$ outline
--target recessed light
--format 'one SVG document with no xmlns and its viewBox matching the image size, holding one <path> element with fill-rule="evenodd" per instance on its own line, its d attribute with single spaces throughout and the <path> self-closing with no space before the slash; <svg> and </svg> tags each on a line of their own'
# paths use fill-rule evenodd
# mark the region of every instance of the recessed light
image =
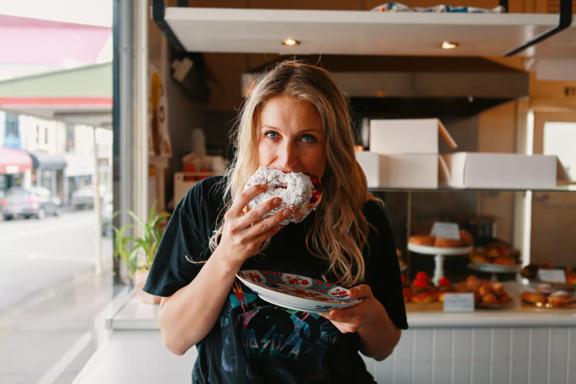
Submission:
<svg viewBox="0 0 576 384">
<path fill-rule="evenodd" d="M 300 41 L 290 38 L 288 38 L 282 41 L 282 45 L 283 45 L 291 47 L 300 45 Z"/>
<path fill-rule="evenodd" d="M 443 41 L 441 45 L 441 48 L 446 50 L 453 49 L 457 48 L 459 45 L 459 43 L 450 41 Z"/>
</svg>

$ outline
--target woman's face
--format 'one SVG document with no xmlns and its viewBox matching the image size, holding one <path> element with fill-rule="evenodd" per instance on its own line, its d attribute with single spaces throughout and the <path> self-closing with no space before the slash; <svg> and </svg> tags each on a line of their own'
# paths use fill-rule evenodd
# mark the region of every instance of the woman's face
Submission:
<svg viewBox="0 0 576 384">
<path fill-rule="evenodd" d="M 320 117 L 315 107 L 309 102 L 300 100 L 288 95 L 280 95 L 270 98 L 264 105 L 260 113 L 257 130 L 258 159 L 260 167 L 268 167 L 293 172 L 301 172 L 321 177 L 324 173 L 326 165 L 326 155 L 324 131 Z"/>
</svg>

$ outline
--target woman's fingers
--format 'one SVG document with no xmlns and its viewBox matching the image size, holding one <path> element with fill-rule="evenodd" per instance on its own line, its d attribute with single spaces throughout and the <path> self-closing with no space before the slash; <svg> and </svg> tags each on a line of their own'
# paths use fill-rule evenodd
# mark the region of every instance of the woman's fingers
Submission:
<svg viewBox="0 0 576 384">
<path fill-rule="evenodd" d="M 256 185 L 246 189 L 236 196 L 227 214 L 234 216 L 238 216 L 242 215 L 243 210 L 253 198 L 267 190 L 267 184 L 263 184 L 259 185 Z"/>
<path fill-rule="evenodd" d="M 249 225 L 246 231 L 246 236 L 249 238 L 259 239 L 262 238 L 265 240 L 272 235 L 268 236 L 268 232 L 276 233 L 284 226 L 280 223 L 292 214 L 292 210 L 287 208 L 283 210 L 275 213 L 275 214 L 260 221 L 250 221 L 254 225 Z M 274 232 L 275 227 L 278 229 Z"/>
<path fill-rule="evenodd" d="M 355 299 L 360 299 L 373 297 L 373 294 L 371 289 L 369 285 L 365 284 L 360 284 L 349 289 L 349 297 Z"/>
<path fill-rule="evenodd" d="M 274 197 L 266 201 L 251 209 L 248 213 L 243 216 L 243 222 L 245 226 L 251 226 L 259 222 L 265 214 L 269 212 L 280 205 L 282 201 L 282 199 L 278 197 Z"/>
</svg>

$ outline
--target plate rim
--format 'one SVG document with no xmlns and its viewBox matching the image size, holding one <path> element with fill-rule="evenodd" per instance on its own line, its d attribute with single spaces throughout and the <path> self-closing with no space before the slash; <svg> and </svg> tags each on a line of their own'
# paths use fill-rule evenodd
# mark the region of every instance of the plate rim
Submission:
<svg viewBox="0 0 576 384">
<path fill-rule="evenodd" d="M 256 270 L 252 269 L 250 270 L 243 270 L 238 272 L 236 276 L 240 281 L 254 291 L 260 296 L 262 294 L 258 290 L 263 290 L 271 292 L 275 295 L 285 297 L 287 302 L 290 303 L 296 301 L 303 301 L 309 303 L 312 305 L 318 305 L 317 303 L 325 305 L 330 305 L 341 308 L 354 305 L 359 303 L 362 301 L 358 299 L 347 298 L 348 302 L 340 302 L 332 303 L 321 301 L 311 299 L 293 295 L 284 292 L 280 292 L 266 287 L 262 287 L 250 281 L 245 278 L 240 276 L 240 272 L 256 271 L 260 272 L 262 270 Z M 311 279 L 315 279 L 313 278 L 293 273 L 288 273 L 292 275 Z M 347 288 L 336 285 L 334 285 L 335 288 L 338 287 L 345 289 Z M 278 272 L 283 274 L 289 272 Z M 268 297 L 270 295 L 263 294 Z"/>
</svg>

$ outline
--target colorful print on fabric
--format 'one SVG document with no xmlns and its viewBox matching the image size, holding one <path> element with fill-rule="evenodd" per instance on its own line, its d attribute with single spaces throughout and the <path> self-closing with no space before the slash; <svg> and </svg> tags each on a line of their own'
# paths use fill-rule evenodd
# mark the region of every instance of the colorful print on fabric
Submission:
<svg viewBox="0 0 576 384">
<path fill-rule="evenodd" d="M 331 323 L 317 314 L 286 309 L 263 301 L 250 289 L 236 282 L 229 296 L 228 302 L 221 317 L 221 327 L 225 340 L 230 341 L 233 332 L 240 332 L 243 346 L 249 356 L 270 357 L 291 360 L 300 360 L 304 354 L 313 353 L 317 355 L 322 350 L 326 350 L 335 343 L 339 333 Z"/>
</svg>

